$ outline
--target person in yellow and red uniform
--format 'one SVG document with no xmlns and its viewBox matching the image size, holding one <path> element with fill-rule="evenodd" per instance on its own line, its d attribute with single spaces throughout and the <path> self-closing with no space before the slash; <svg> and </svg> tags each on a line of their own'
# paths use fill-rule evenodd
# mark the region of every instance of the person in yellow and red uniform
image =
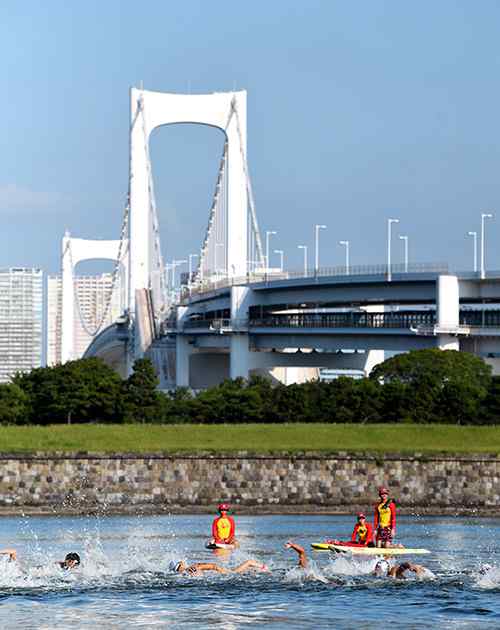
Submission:
<svg viewBox="0 0 500 630">
<path fill-rule="evenodd" d="M 373 529 L 370 523 L 366 522 L 366 517 L 364 513 L 357 513 L 357 522 L 354 528 L 351 538 L 351 542 L 366 546 L 374 546 L 373 541 Z"/>
<path fill-rule="evenodd" d="M 379 491 L 380 502 L 375 507 L 374 522 L 374 526 L 376 533 L 376 547 L 391 547 L 396 531 L 396 508 L 394 500 L 390 499 L 388 489 L 380 486 Z"/>
<path fill-rule="evenodd" d="M 218 507 L 219 516 L 214 519 L 212 526 L 212 539 L 214 543 L 221 544 L 233 544 L 236 542 L 235 537 L 235 523 L 233 518 L 228 513 L 231 507 L 227 504 L 222 502 Z"/>
</svg>

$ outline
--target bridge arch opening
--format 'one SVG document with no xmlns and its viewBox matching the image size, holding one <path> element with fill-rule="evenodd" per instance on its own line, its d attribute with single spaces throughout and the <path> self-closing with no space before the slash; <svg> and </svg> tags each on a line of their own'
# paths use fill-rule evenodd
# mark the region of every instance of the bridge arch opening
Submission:
<svg viewBox="0 0 500 630">
<path fill-rule="evenodd" d="M 150 139 L 150 150 L 153 178 L 160 229 L 160 238 L 164 262 L 171 264 L 173 260 L 188 260 L 175 270 L 176 277 L 189 271 L 189 256 L 191 253 L 191 269 L 195 270 L 199 260 L 198 255 L 207 227 L 208 214 L 214 194 L 220 163 L 226 140 L 226 135 L 224 131 L 214 126 L 200 123 L 170 123 L 156 128 L 152 133 Z"/>
</svg>

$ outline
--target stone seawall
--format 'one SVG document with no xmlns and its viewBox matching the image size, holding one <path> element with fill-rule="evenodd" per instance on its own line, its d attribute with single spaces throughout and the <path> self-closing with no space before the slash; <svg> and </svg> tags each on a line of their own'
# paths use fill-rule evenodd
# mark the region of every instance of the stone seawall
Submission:
<svg viewBox="0 0 500 630">
<path fill-rule="evenodd" d="M 99 509 L 127 511 L 140 506 L 150 510 L 210 508 L 221 500 L 227 500 L 243 509 L 262 507 L 290 510 L 295 505 L 301 509 L 343 511 L 373 505 L 378 485 L 388 485 L 401 508 L 435 512 L 467 508 L 500 513 L 500 459 L 496 456 L 401 457 L 396 455 L 356 456 L 343 455 L 257 456 L 244 454 L 217 456 L 112 455 L 92 454 L 58 455 L 0 455 L 0 508 L 3 512 L 18 509 L 69 511 L 85 511 Z"/>
</svg>

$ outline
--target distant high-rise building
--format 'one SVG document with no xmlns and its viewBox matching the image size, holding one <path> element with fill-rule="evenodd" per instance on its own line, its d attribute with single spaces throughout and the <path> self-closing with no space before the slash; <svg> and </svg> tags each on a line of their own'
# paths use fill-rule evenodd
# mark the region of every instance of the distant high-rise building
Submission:
<svg viewBox="0 0 500 630">
<path fill-rule="evenodd" d="M 47 281 L 47 365 L 52 366 L 61 362 L 61 330 L 62 308 L 62 283 L 60 275 L 49 275 Z"/>
<path fill-rule="evenodd" d="M 117 319 L 122 311 L 122 304 L 123 298 L 121 288 L 120 278 L 117 277 L 115 287 L 111 296 L 112 282 L 113 276 L 109 272 L 100 275 L 74 276 L 75 305 L 74 309 L 73 342 L 73 359 L 81 358 L 93 338 L 93 334 L 104 316 L 108 300 L 111 300 L 107 314 L 102 325 L 101 330 Z M 48 277 L 47 318 L 47 365 L 54 365 L 61 362 L 62 301 L 62 282 L 60 274 Z"/>
<path fill-rule="evenodd" d="M 17 371 L 27 371 L 42 365 L 42 317 L 43 272 L 36 268 L 9 268 L 0 270 L 0 382 L 8 382 Z"/>
</svg>

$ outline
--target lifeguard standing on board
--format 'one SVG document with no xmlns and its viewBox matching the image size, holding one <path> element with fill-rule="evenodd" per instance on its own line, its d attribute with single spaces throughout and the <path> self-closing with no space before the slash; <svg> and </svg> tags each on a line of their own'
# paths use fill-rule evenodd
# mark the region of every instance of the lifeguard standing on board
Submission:
<svg viewBox="0 0 500 630">
<path fill-rule="evenodd" d="M 389 498 L 389 490 L 385 487 L 379 487 L 379 493 L 380 501 L 375 507 L 374 522 L 374 526 L 376 533 L 376 547 L 391 547 L 395 536 L 396 526 L 396 507 L 394 501 Z"/>
<path fill-rule="evenodd" d="M 237 544 L 235 537 L 235 523 L 233 517 L 229 515 L 230 507 L 227 503 L 221 503 L 218 507 L 219 516 L 214 519 L 212 526 L 212 542 L 219 544 Z"/>
</svg>

